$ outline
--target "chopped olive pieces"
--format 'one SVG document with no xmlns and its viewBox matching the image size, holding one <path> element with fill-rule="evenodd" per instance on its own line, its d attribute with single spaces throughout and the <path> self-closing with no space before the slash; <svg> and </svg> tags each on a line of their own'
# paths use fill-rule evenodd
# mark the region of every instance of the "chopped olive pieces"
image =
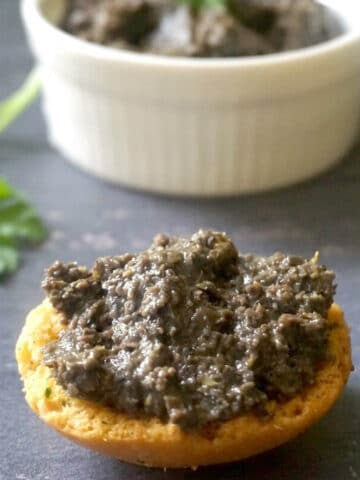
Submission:
<svg viewBox="0 0 360 480">
<path fill-rule="evenodd" d="M 327 311 L 334 299 L 334 273 L 319 265 L 316 258 L 309 259 L 277 253 L 269 257 L 240 254 L 226 234 L 209 231 L 199 231 L 188 239 L 158 235 L 149 249 L 141 253 L 99 258 L 91 271 L 74 263 L 66 264 L 55 262 L 47 272 L 43 285 L 53 306 L 60 312 L 66 326 L 57 341 L 45 345 L 43 362 L 50 367 L 56 380 L 73 396 L 107 405 L 135 417 L 150 416 L 178 424 L 184 429 L 199 429 L 210 423 L 225 421 L 250 411 L 265 413 L 268 400 L 285 400 L 296 395 L 313 382 L 318 368 L 327 357 L 328 330 Z"/>
<path fill-rule="evenodd" d="M 333 37 L 338 33 L 325 7 L 313 0 L 133 0 L 71 0 L 62 26 L 64 30 L 84 40 L 112 47 L 146 53 L 176 56 L 199 57 L 234 57 L 264 54 L 296 49 L 320 43 Z"/>
</svg>

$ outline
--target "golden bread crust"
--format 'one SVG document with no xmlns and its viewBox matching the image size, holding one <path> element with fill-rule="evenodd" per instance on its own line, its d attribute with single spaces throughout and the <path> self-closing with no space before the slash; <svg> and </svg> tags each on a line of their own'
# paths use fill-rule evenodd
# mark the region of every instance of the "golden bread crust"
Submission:
<svg viewBox="0 0 360 480">
<path fill-rule="evenodd" d="M 62 387 L 56 384 L 49 368 L 41 364 L 41 347 L 56 338 L 63 327 L 59 320 L 59 316 L 47 300 L 45 302 L 30 312 L 16 346 L 16 355 L 20 374 L 23 380 L 26 400 L 35 413 L 46 423 L 68 438 L 84 446 L 128 462 L 168 468 L 193 467 L 239 460 L 275 447 L 297 436 L 324 415 L 331 407 L 341 392 L 348 378 L 352 365 L 349 333 L 340 308 L 334 303 L 328 313 L 328 319 L 334 326 L 330 334 L 330 344 L 331 358 L 318 373 L 316 383 L 300 395 L 285 403 L 280 404 L 273 402 L 269 405 L 274 415 L 265 420 L 251 414 L 245 415 L 224 423 L 210 435 L 182 431 L 177 425 L 161 423 L 158 419 L 134 419 L 108 408 L 86 401 L 70 397 Z"/>
</svg>

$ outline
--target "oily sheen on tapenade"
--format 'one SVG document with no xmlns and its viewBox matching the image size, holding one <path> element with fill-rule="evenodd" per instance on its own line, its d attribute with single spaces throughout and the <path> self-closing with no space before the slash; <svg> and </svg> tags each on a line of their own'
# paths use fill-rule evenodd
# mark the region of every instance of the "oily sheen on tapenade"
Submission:
<svg viewBox="0 0 360 480">
<path fill-rule="evenodd" d="M 315 261 L 278 253 L 266 258 L 240 254 L 226 235 L 216 232 L 200 231 L 188 239 L 158 235 L 149 249 L 139 254 L 99 258 L 91 271 L 74 263 L 65 265 L 57 262 L 47 271 L 44 287 L 53 306 L 63 314 L 64 329 L 57 340 L 43 347 L 43 362 L 50 367 L 56 379 L 71 395 L 112 407 L 135 417 L 154 417 L 176 423 L 184 429 L 198 429 L 210 423 L 226 421 L 250 411 L 266 414 L 266 405 L 269 399 L 285 400 L 296 395 L 313 382 L 318 369 L 327 358 L 328 327 L 326 315 L 334 294 L 334 274 Z"/>
<path fill-rule="evenodd" d="M 338 34 L 324 6 L 314 0 L 119 0 L 70 0 L 68 9 L 62 24 L 64 30 L 84 40 L 112 47 L 153 54 L 195 57 L 233 57 L 265 54 L 301 48 L 323 42 Z"/>
</svg>

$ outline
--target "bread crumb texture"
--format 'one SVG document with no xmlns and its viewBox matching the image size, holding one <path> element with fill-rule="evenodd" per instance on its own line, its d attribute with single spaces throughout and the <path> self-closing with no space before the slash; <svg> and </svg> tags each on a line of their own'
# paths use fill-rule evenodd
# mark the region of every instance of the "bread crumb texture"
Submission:
<svg viewBox="0 0 360 480">
<path fill-rule="evenodd" d="M 295 437 L 323 416 L 331 407 L 341 392 L 348 378 L 352 365 L 349 333 L 339 306 L 333 304 L 328 313 L 328 320 L 333 326 L 330 333 L 330 359 L 318 372 L 316 383 L 307 389 L 300 395 L 285 403 L 272 402 L 269 408 L 274 414 L 267 419 L 248 414 L 223 423 L 219 428 L 199 433 L 185 432 L 173 424 L 163 424 L 157 419 L 134 419 L 112 409 L 84 400 L 73 398 L 52 378 L 50 369 L 41 364 L 41 347 L 56 338 L 63 327 L 60 317 L 47 300 L 42 304 L 30 312 L 16 345 L 16 356 L 20 374 L 23 380 L 26 401 L 35 413 L 46 423 L 68 438 L 86 447 L 128 462 L 156 467 L 190 467 L 236 461 L 273 448 Z"/>
</svg>

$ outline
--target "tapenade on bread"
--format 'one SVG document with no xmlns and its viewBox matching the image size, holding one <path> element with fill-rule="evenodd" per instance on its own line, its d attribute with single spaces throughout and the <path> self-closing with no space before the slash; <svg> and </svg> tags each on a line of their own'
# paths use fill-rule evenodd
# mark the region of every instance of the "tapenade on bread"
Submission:
<svg viewBox="0 0 360 480">
<path fill-rule="evenodd" d="M 62 26 L 64 30 L 84 40 L 113 47 L 147 53 L 177 56 L 200 57 L 234 57 L 265 54 L 296 49 L 320 43 L 331 38 L 337 33 L 325 7 L 314 0 L 118 0 L 70 0 Z"/>
<path fill-rule="evenodd" d="M 269 257 L 240 254 L 227 236 L 218 232 L 200 231 L 188 239 L 158 235 L 149 249 L 139 254 L 129 254 L 98 259 L 91 271 L 74 263 L 64 264 L 57 262 L 48 269 L 43 283 L 48 299 L 30 313 L 17 344 L 16 353 L 28 403 L 43 420 L 66 436 L 84 445 L 127 461 L 154 466 L 171 467 L 195 466 L 237 460 L 274 447 L 296 436 L 323 415 L 335 401 L 345 384 L 351 368 L 349 335 L 340 308 L 333 304 L 334 273 L 317 263 L 317 258 L 308 259 L 277 253 Z"/>
</svg>

